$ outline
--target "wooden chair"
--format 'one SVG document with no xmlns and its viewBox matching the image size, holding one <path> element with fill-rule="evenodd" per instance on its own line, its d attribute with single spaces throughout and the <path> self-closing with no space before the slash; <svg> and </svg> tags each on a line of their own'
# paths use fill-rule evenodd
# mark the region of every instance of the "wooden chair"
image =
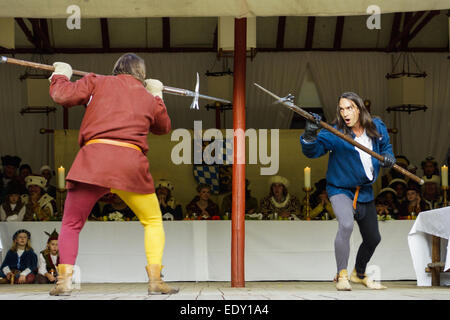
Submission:
<svg viewBox="0 0 450 320">
<path fill-rule="evenodd" d="M 444 270 L 445 263 L 440 261 L 441 260 L 440 253 L 441 245 L 440 247 L 441 238 L 433 235 L 432 240 L 432 262 L 428 264 L 426 268 L 425 267 L 425 272 L 430 273 L 431 273 L 432 279 L 432 286 L 440 286 L 440 274 L 445 271 Z M 450 270 L 446 271 L 450 273 Z"/>
</svg>

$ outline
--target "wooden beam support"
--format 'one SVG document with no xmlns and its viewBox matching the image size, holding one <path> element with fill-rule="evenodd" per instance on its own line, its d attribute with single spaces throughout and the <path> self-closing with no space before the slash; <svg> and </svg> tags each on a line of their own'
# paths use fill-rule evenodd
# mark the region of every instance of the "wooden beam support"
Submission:
<svg viewBox="0 0 450 320">
<path fill-rule="evenodd" d="M 22 18 L 15 18 L 15 20 L 21 29 L 24 33 L 29 42 L 35 46 L 35 48 L 39 49 L 40 48 L 40 44 L 38 40 L 28 28 L 25 22 Z"/>
<path fill-rule="evenodd" d="M 427 25 L 434 17 L 440 14 L 440 10 L 433 10 L 435 11 L 430 11 L 422 20 L 410 34 L 407 40 L 408 43 Z"/>
<path fill-rule="evenodd" d="M 338 16 L 337 18 L 335 32 L 334 44 L 333 48 L 336 50 L 340 49 L 341 48 L 343 33 L 344 21 L 345 17 L 343 16 Z"/>
<path fill-rule="evenodd" d="M 425 11 L 420 11 L 412 15 L 412 13 L 408 13 L 408 12 L 404 14 L 404 18 L 403 29 L 401 33 L 394 37 L 394 38 L 390 43 L 387 48 L 387 51 L 392 51 L 396 48 L 397 43 L 401 41 L 400 49 L 402 50 L 406 50 L 407 46 L 407 41 L 405 42 L 409 36 L 410 32 L 412 28 L 415 24 L 425 13 Z"/>
<path fill-rule="evenodd" d="M 109 51 L 110 47 L 109 29 L 108 24 L 107 18 L 101 18 L 100 21 L 101 25 L 102 43 L 103 48 L 107 51 Z"/>
<path fill-rule="evenodd" d="M 401 39 L 400 38 L 400 43 L 399 45 L 401 50 L 403 50 L 407 49 L 407 39 L 410 32 L 415 22 L 413 24 L 409 23 L 408 25 L 408 23 L 413 17 L 411 12 L 406 12 L 404 15 L 403 27 L 402 32 L 403 35 Z M 418 20 L 419 19 L 415 20 L 418 21 Z"/>
<path fill-rule="evenodd" d="M 213 46 L 212 47 L 214 51 L 218 51 L 218 25 L 217 25 L 214 32 L 213 42 Z"/>
<path fill-rule="evenodd" d="M 390 39 L 388 47 L 392 44 L 393 44 L 395 39 L 400 33 L 400 25 L 402 17 L 402 13 L 400 12 L 398 12 L 394 14 L 393 24 L 392 25 Z"/>
<path fill-rule="evenodd" d="M 284 48 L 284 43 L 286 24 L 286 16 L 280 16 L 278 19 L 278 25 L 277 36 L 276 47 L 277 49 L 281 49 Z"/>
<path fill-rule="evenodd" d="M 170 18 L 166 17 L 164 17 L 162 18 L 163 30 L 163 49 L 168 50 L 170 49 Z"/>
<path fill-rule="evenodd" d="M 50 41 L 49 31 L 48 28 L 48 24 L 47 19 L 39 19 L 39 23 L 41 31 L 42 31 L 44 42 L 44 47 L 49 48 L 51 51 L 52 47 Z"/>
<path fill-rule="evenodd" d="M 315 24 L 315 17 L 313 16 L 309 17 L 308 16 L 307 28 L 307 32 L 305 42 L 305 49 L 308 50 L 312 49 L 313 40 Z"/>
<path fill-rule="evenodd" d="M 46 20 L 44 19 L 29 18 L 28 20 L 31 22 L 33 30 L 33 36 L 39 44 L 39 48 L 43 49 L 44 52 L 52 53 L 52 51 L 50 43 L 48 36 L 48 28 L 47 31 L 47 35 L 42 29 L 42 21 L 40 20 Z M 44 26 L 46 26 L 46 22 L 45 21 Z"/>
</svg>

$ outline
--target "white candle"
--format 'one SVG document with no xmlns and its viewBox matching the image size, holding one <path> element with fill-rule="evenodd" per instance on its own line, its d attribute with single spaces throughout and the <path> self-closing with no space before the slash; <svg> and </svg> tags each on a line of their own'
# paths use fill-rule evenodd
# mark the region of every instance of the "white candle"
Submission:
<svg viewBox="0 0 450 320">
<path fill-rule="evenodd" d="M 442 182 L 442 186 L 446 186 L 447 188 L 448 184 L 448 167 L 444 165 L 445 166 L 442 166 L 441 170 Z"/>
<path fill-rule="evenodd" d="M 304 172 L 304 178 L 305 184 L 305 188 L 311 188 L 311 169 L 309 167 L 305 167 Z"/>
<path fill-rule="evenodd" d="M 61 167 L 58 168 L 58 188 L 60 189 L 64 189 L 65 187 L 65 168 L 61 166 Z"/>
</svg>

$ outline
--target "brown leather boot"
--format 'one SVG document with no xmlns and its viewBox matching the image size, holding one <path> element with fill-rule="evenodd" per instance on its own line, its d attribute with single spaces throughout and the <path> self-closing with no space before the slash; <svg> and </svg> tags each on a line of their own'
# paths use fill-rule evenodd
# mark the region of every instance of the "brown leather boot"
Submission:
<svg viewBox="0 0 450 320">
<path fill-rule="evenodd" d="M 56 285 L 50 292 L 49 294 L 53 296 L 67 296 L 71 295 L 72 289 L 72 281 L 73 269 L 73 265 L 63 264 L 59 264 L 57 267 L 58 273 Z"/>
<path fill-rule="evenodd" d="M 354 269 L 349 280 L 355 283 L 360 283 L 366 286 L 367 288 L 375 290 L 380 290 L 387 289 L 387 287 L 378 282 L 375 281 L 370 278 L 365 274 L 363 279 L 360 279 L 357 275 L 357 273 L 355 269 Z"/>
<path fill-rule="evenodd" d="M 172 288 L 163 281 L 161 279 L 161 265 L 156 264 L 146 265 L 146 269 L 149 279 L 148 294 L 150 295 L 163 294 L 173 294 L 178 293 L 179 289 L 177 288 Z"/>
<path fill-rule="evenodd" d="M 352 290 L 351 286 L 349 282 L 347 270 L 346 269 L 342 269 L 336 276 L 337 277 L 333 280 L 336 282 L 336 289 L 339 291 L 350 291 Z"/>
</svg>

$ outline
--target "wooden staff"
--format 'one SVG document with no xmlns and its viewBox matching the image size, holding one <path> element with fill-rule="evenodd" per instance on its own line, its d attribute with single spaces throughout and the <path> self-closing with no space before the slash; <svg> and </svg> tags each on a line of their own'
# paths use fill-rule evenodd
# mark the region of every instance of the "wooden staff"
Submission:
<svg viewBox="0 0 450 320">
<path fill-rule="evenodd" d="M 0 62 L 1 63 L 7 63 L 19 65 L 32 68 L 45 70 L 53 72 L 55 69 L 53 66 L 49 65 L 42 64 L 29 61 L 22 60 L 8 57 L 2 56 Z M 88 72 L 81 71 L 77 70 L 72 70 L 73 74 L 73 75 L 84 76 L 88 74 Z"/>
<path fill-rule="evenodd" d="M 193 97 L 197 105 L 191 105 L 191 109 L 192 108 L 198 109 L 198 98 L 216 101 L 226 104 L 231 104 L 231 101 L 228 100 L 201 94 L 198 93 L 199 78 L 197 72 L 197 83 L 195 92 L 190 90 L 179 88 L 167 86 L 163 86 L 163 92 L 170 94 L 189 97 Z M 18 59 L 1 56 L 0 63 L 8 63 L 32 68 L 45 70 L 53 72 L 55 69 L 55 67 L 48 65 Z M 81 71 L 77 70 L 72 70 L 72 74 L 79 76 L 84 76 L 88 74 L 88 72 Z"/>
<path fill-rule="evenodd" d="M 320 123 L 321 127 L 329 131 L 351 144 L 357 147 L 382 162 L 384 161 L 384 157 L 371 150 L 357 142 L 350 137 L 344 134 L 338 130 L 321 120 Z M 255 83 L 254 83 L 258 88 L 267 93 L 273 97 L 277 99 L 277 102 L 281 103 L 296 113 L 309 120 L 313 122 L 317 122 L 314 116 L 297 106 L 288 98 L 283 98 L 279 97 L 268 90 Z M 394 164 L 393 168 L 423 186 L 424 180 L 413 174 L 407 170 L 401 167 L 396 164 Z"/>
</svg>

